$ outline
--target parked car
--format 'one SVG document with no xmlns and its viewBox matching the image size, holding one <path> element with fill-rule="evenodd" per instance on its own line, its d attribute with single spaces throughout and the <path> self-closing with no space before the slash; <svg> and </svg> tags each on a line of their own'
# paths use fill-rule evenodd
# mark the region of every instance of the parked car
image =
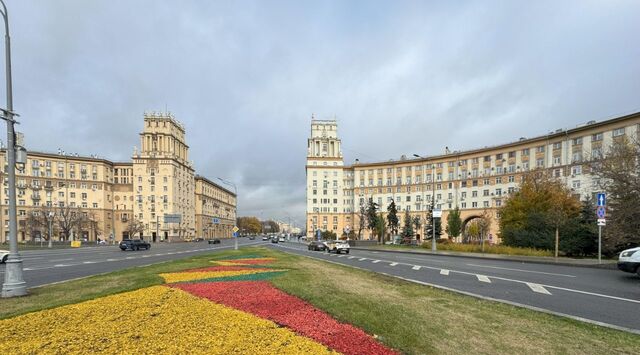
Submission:
<svg viewBox="0 0 640 355">
<path fill-rule="evenodd" d="M 208 240 L 208 244 L 219 244 L 221 243 L 220 239 L 214 238 L 215 239 L 210 239 Z"/>
<path fill-rule="evenodd" d="M 123 251 L 129 249 L 133 251 L 134 250 L 138 250 L 142 249 L 149 250 L 151 246 L 150 243 L 143 241 L 145 240 L 137 239 L 123 239 L 119 244 L 119 248 Z"/>
<path fill-rule="evenodd" d="M 325 251 L 327 248 L 325 244 L 321 241 L 311 241 L 308 245 L 308 250 L 315 251 Z"/>
<path fill-rule="evenodd" d="M 262 237 L 263 242 L 264 241 L 268 241 L 270 239 L 269 236 L 265 235 Z"/>
<path fill-rule="evenodd" d="M 253 235 L 252 235 L 247 238 L 250 240 L 255 240 L 255 236 Z"/>
<path fill-rule="evenodd" d="M 204 238 L 200 237 L 196 237 L 198 238 L 193 239 L 193 242 L 200 242 L 204 241 Z"/>
<path fill-rule="evenodd" d="M 285 242 L 285 237 L 284 236 L 280 236 L 278 239 L 279 242 Z"/>
<path fill-rule="evenodd" d="M 9 255 L 9 251 L 5 250 L 0 250 L 0 263 L 5 263 L 7 260 Z"/>
<path fill-rule="evenodd" d="M 619 256 L 618 263 L 617 262 L 618 269 L 625 272 L 636 273 L 640 276 L 640 246 L 635 248 L 627 249 L 621 252 Z"/>
<path fill-rule="evenodd" d="M 347 241 L 341 240 L 330 240 L 332 241 L 327 241 L 324 243 L 327 249 L 326 249 L 329 253 L 333 251 L 339 254 L 342 252 L 349 254 L 350 247 Z"/>
<path fill-rule="evenodd" d="M 274 236 L 274 237 L 271 238 L 271 243 L 278 243 L 278 238 Z"/>
</svg>

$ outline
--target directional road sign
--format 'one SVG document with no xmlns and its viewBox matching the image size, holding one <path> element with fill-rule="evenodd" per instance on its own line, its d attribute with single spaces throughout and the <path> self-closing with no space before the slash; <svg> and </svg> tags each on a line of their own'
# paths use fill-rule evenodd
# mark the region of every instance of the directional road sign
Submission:
<svg viewBox="0 0 640 355">
<path fill-rule="evenodd" d="M 164 222 L 165 224 L 174 223 L 181 223 L 181 214 L 164 214 Z"/>
<path fill-rule="evenodd" d="M 438 209 L 434 209 L 433 212 L 433 217 L 436 218 L 441 218 L 442 214 L 442 210 Z"/>
<path fill-rule="evenodd" d="M 606 194 L 604 193 L 598 193 L 597 196 L 597 206 L 606 206 Z"/>
<path fill-rule="evenodd" d="M 598 206 L 596 212 L 598 219 L 604 219 L 606 214 L 605 207 L 603 206 Z"/>
<path fill-rule="evenodd" d="M 212 218 L 212 223 L 215 224 L 220 224 L 220 219 L 218 218 Z"/>
</svg>

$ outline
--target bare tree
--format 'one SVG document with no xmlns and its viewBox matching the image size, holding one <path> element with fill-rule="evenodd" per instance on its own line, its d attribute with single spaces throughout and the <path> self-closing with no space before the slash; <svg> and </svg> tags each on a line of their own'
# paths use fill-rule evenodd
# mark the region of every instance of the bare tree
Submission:
<svg viewBox="0 0 640 355">
<path fill-rule="evenodd" d="M 56 209 L 56 213 L 58 225 L 64 236 L 67 241 L 72 235 L 72 231 L 82 222 L 83 216 L 82 210 L 78 207 L 62 206 L 58 206 Z"/>
<path fill-rule="evenodd" d="M 135 219 L 131 219 L 127 225 L 126 230 L 129 236 L 131 239 L 134 235 L 145 232 L 144 231 L 144 224 L 141 220 Z"/>
</svg>

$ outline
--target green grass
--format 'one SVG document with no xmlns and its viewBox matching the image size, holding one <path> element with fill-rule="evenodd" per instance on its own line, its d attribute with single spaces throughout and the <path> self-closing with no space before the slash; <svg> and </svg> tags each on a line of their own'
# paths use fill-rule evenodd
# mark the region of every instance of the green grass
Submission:
<svg viewBox="0 0 640 355">
<path fill-rule="evenodd" d="M 276 286 L 307 301 L 329 313 L 340 321 L 353 324 L 378 337 L 386 344 L 407 354 L 455 353 L 480 353 L 495 354 L 534 353 L 593 354 L 636 353 L 640 345 L 640 336 L 503 304 L 478 299 L 412 283 L 381 275 L 262 248 L 244 248 L 239 251 L 230 251 L 137 268 L 34 289 L 29 297 L 0 300 L 0 319 L 20 314 L 163 283 L 157 274 L 211 265 L 208 260 L 227 258 L 242 255 L 261 255 L 279 258 L 271 266 L 290 270 L 271 279 Z"/>
<path fill-rule="evenodd" d="M 554 255 L 553 251 L 549 250 L 530 248 L 513 247 L 502 245 L 490 245 L 485 242 L 484 249 L 484 253 L 510 255 L 526 256 L 549 257 L 553 257 Z M 438 243 L 437 250 L 448 251 L 466 252 L 473 253 L 483 253 L 481 244 L 444 243 Z M 426 242 L 421 245 L 421 247 L 429 249 L 431 248 L 431 242 Z"/>
</svg>

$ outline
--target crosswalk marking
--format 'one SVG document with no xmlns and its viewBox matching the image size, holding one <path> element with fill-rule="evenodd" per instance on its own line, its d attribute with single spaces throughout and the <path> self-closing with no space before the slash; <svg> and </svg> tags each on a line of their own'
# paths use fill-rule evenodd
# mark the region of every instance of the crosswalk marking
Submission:
<svg viewBox="0 0 640 355">
<path fill-rule="evenodd" d="M 487 276 L 481 275 L 476 275 L 478 279 L 478 281 L 487 283 L 491 283 L 491 281 Z"/>
<path fill-rule="evenodd" d="M 389 266 L 395 266 L 399 263 L 394 262 L 389 264 L 391 265 Z"/>
<path fill-rule="evenodd" d="M 448 276 L 449 274 L 449 270 L 445 269 L 441 269 L 440 272 L 441 276 L 442 275 Z"/>
<path fill-rule="evenodd" d="M 412 269 L 415 270 L 420 270 L 421 268 L 422 267 L 415 265 L 417 266 L 413 266 Z"/>
<path fill-rule="evenodd" d="M 373 260 L 372 263 L 378 263 L 381 261 L 379 260 Z"/>
<path fill-rule="evenodd" d="M 544 294 L 551 295 L 551 293 L 542 286 L 543 285 L 532 283 L 526 283 L 529 288 L 533 291 L 535 292 Z"/>
</svg>

